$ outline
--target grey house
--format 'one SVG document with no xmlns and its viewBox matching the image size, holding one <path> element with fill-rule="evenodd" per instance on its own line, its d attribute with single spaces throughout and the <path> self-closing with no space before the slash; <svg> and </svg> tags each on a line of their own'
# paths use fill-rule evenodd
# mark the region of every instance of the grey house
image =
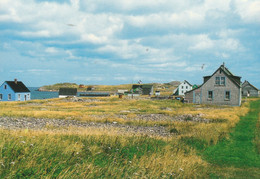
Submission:
<svg viewBox="0 0 260 179">
<path fill-rule="evenodd" d="M 241 104 L 241 90 L 242 92 L 241 83 L 241 77 L 233 75 L 225 66 L 224 63 L 210 76 L 206 76 L 205 75 L 203 84 L 199 87 L 185 93 L 185 100 L 189 103 L 205 104 L 224 105 L 240 106 Z"/>
<path fill-rule="evenodd" d="M 258 88 L 257 88 L 251 84 L 247 81 L 245 81 L 242 85 L 242 96 L 245 97 L 251 97 L 249 96 L 254 97 L 258 97 L 259 93 L 259 92 Z"/>
</svg>

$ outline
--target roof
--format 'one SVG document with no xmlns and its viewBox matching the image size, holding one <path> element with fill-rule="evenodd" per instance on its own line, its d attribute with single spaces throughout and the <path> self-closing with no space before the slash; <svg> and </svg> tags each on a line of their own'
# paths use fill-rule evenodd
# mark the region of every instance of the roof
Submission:
<svg viewBox="0 0 260 179">
<path fill-rule="evenodd" d="M 11 87 L 14 92 L 30 92 L 30 90 L 23 84 L 24 83 L 20 81 L 14 82 L 16 81 L 6 81 L 7 84 Z"/>
<path fill-rule="evenodd" d="M 193 86 L 186 80 L 184 80 L 184 83 L 185 81 L 188 85 Z"/>
<path fill-rule="evenodd" d="M 202 85 L 206 82 L 207 82 L 208 79 L 213 76 L 216 72 L 220 70 L 222 72 L 233 82 L 236 86 L 241 87 L 240 81 L 241 77 L 233 75 L 225 66 L 224 64 L 222 65 L 210 76 L 204 76 L 204 83 Z"/>
<path fill-rule="evenodd" d="M 247 81 L 245 79 L 245 81 L 242 85 L 242 86 L 246 86 L 244 85 L 247 84 L 253 87 L 254 89 L 259 90 L 258 88 L 257 88 L 253 85 Z"/>
<path fill-rule="evenodd" d="M 59 91 L 59 95 L 77 95 L 77 88 L 60 88 Z"/>
</svg>

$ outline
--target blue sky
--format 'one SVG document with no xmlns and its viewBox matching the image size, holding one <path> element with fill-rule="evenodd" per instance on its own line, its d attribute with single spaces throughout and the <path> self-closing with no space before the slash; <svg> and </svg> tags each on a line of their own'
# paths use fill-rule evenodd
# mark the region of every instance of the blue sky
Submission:
<svg viewBox="0 0 260 179">
<path fill-rule="evenodd" d="M 181 81 L 186 80 L 193 84 L 201 84 L 203 76 L 210 75 L 224 62 L 231 72 L 242 77 L 242 81 L 247 80 L 260 89 L 260 0 L 254 0 L 131 0 L 55 0 L 50 1 L 40 0 L 0 0 L 0 83 L 16 78 L 22 81 L 28 86 L 40 86 L 63 82 L 74 82 L 78 84 L 127 84 L 141 80 L 145 83 L 155 82 L 162 83 L 176 80 Z"/>
</svg>

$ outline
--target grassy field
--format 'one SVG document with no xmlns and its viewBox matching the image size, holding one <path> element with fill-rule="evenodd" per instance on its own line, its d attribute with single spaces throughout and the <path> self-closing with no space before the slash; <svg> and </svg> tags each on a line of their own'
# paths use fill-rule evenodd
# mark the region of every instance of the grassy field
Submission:
<svg viewBox="0 0 260 179">
<path fill-rule="evenodd" d="M 115 97 L 108 98 L 93 98 L 83 101 L 75 102 L 65 99 L 35 100 L 24 102 L 6 102 L 0 103 L 0 117 L 26 117 L 77 120 L 90 122 L 109 123 L 118 122 L 116 123 L 132 126 L 164 126 L 172 135 L 166 137 L 152 136 L 136 133 L 118 133 L 116 127 L 114 130 L 103 128 L 72 128 L 68 130 L 33 130 L 29 129 L 13 130 L 0 128 L 0 178 L 36 178 L 45 177 L 50 178 L 54 177 L 67 178 L 191 178 L 199 177 L 204 178 L 216 177 L 233 178 L 246 177 L 255 178 L 259 177 L 259 139 L 260 133 L 259 128 L 260 120 L 259 115 L 260 101 L 255 99 L 248 100 L 240 107 L 214 106 L 183 104 L 177 101 L 169 100 L 160 101 L 147 99 L 119 99 Z M 183 121 L 159 120 L 151 120 L 143 121 L 137 117 L 145 114 L 159 114 L 172 117 L 183 115 L 190 115 Z M 190 118 L 200 115 L 209 122 L 196 122 Z M 128 118 L 121 118 L 122 114 Z"/>
</svg>

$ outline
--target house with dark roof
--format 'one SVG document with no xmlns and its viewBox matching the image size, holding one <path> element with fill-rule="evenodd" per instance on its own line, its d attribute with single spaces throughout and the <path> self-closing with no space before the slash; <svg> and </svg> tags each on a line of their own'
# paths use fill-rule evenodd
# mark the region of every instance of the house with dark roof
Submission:
<svg viewBox="0 0 260 179">
<path fill-rule="evenodd" d="M 18 82 L 16 78 L 14 81 L 5 81 L 0 87 L 0 101 L 25 101 L 30 100 L 31 96 L 30 90 L 22 83 L 24 82 L 19 81 Z"/>
<path fill-rule="evenodd" d="M 242 90 L 241 85 L 241 77 L 233 75 L 225 66 L 224 62 L 211 76 L 204 76 L 204 81 L 202 85 L 197 88 L 196 88 L 185 93 L 185 100 L 189 103 L 205 104 L 224 105 L 240 106 L 241 104 L 241 100 L 242 96 L 241 94 Z"/>
<path fill-rule="evenodd" d="M 245 79 L 245 81 L 242 85 L 242 96 L 245 97 L 258 97 L 259 93 L 259 89 L 254 86 L 247 81 Z"/>
<path fill-rule="evenodd" d="M 136 85 L 138 84 L 132 86 L 132 90 L 134 94 L 150 95 L 154 94 L 153 93 L 153 85 L 151 84 L 140 84 Z"/>
<path fill-rule="evenodd" d="M 182 83 L 181 81 L 181 85 L 180 83 L 179 85 L 175 90 L 174 88 L 173 95 L 180 96 L 178 95 L 183 96 L 184 96 L 185 92 L 190 91 L 192 89 L 192 85 L 187 81 L 185 79 Z"/>
<path fill-rule="evenodd" d="M 77 95 L 77 88 L 60 88 L 59 91 L 59 98 L 74 97 L 78 96 Z"/>
</svg>

